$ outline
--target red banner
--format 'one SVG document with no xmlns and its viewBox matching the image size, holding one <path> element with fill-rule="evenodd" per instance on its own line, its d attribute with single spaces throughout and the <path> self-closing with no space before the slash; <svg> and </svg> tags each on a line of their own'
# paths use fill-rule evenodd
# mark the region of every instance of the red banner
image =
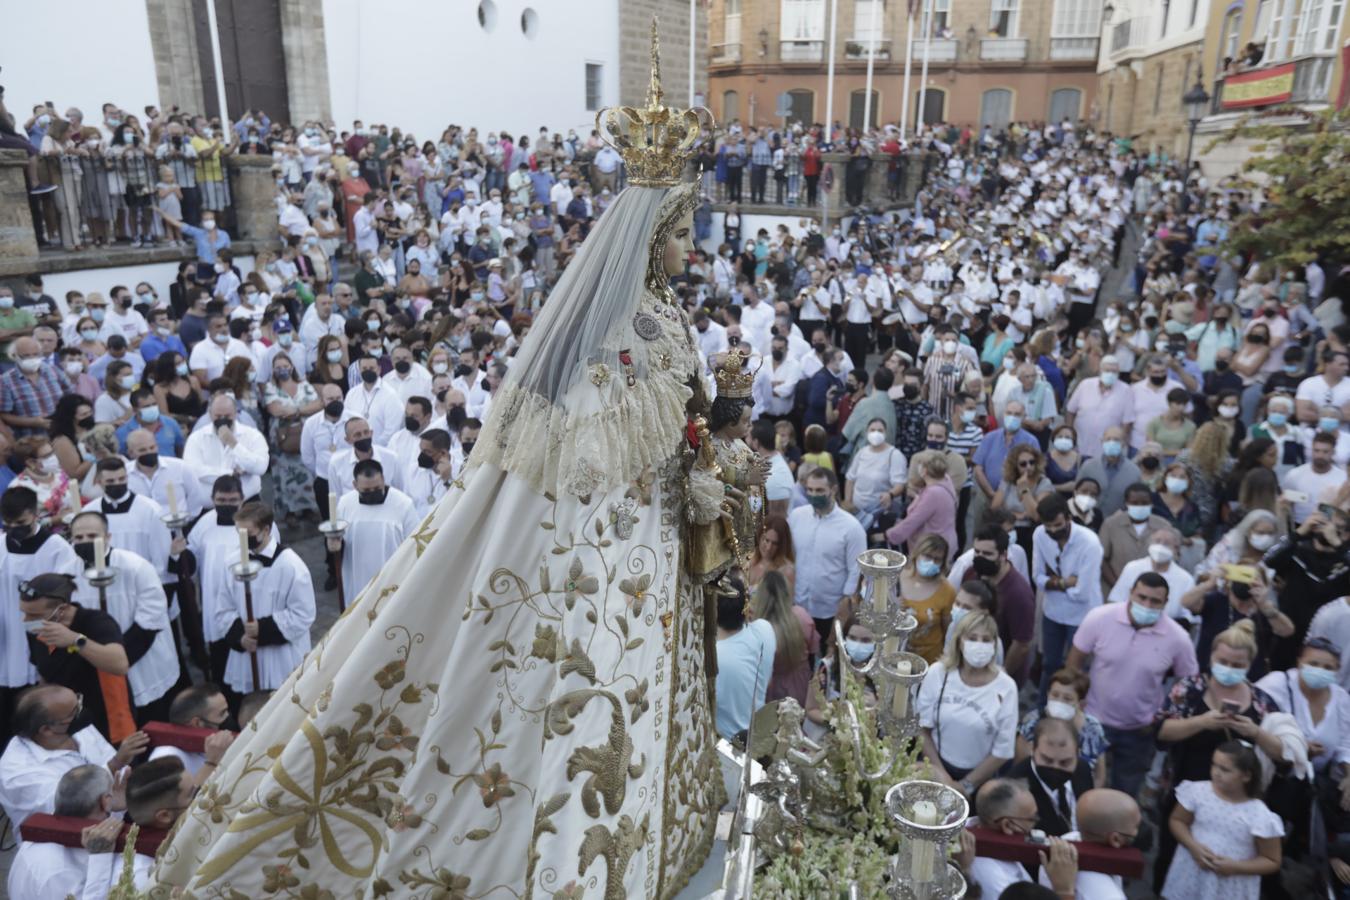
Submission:
<svg viewBox="0 0 1350 900">
<path fill-rule="evenodd" d="M 1291 98 L 1294 78 L 1295 63 L 1285 64 L 1231 75 L 1224 79 L 1221 107 L 1225 109 L 1238 109 L 1272 105 L 1287 101 Z"/>
</svg>

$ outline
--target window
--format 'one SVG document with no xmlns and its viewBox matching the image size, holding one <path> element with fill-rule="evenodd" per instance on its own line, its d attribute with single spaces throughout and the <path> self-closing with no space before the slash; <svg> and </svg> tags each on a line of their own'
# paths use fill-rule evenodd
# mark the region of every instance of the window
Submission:
<svg viewBox="0 0 1350 900">
<path fill-rule="evenodd" d="M 1259 0 L 1251 41 L 1259 46 L 1263 46 L 1267 38 L 1270 26 L 1270 20 L 1275 0 Z"/>
<path fill-rule="evenodd" d="M 728 90 L 723 93 L 722 100 L 722 123 L 728 123 L 739 119 L 739 96 L 737 91 L 733 90 Z"/>
<path fill-rule="evenodd" d="M 1097 38 L 1100 33 L 1100 16 L 1102 4 L 1086 0 L 1056 0 L 1053 13 L 1052 37 L 1078 37 Z"/>
<path fill-rule="evenodd" d="M 1238 7 L 1229 10 L 1226 14 L 1222 26 L 1218 52 L 1218 57 L 1214 71 L 1221 74 L 1225 71 L 1225 60 L 1237 60 L 1239 48 L 1239 37 L 1242 20 L 1242 8 Z"/>
<path fill-rule="evenodd" d="M 1159 63 L 1156 68 L 1156 73 L 1155 94 L 1152 107 L 1154 116 L 1159 113 L 1164 76 L 1164 63 Z"/>
<path fill-rule="evenodd" d="M 999 37 L 1018 37 L 1018 0 L 992 0 L 990 28 L 991 32 Z"/>
<path fill-rule="evenodd" d="M 799 122 L 806 126 L 814 123 L 814 94 L 811 90 L 803 89 L 794 89 L 787 92 L 790 99 L 790 110 L 787 120 L 787 124 Z"/>
<path fill-rule="evenodd" d="M 1337 45 L 1337 34 L 1344 0 L 1305 0 L 1299 19 L 1297 40 L 1295 53 L 1299 55 L 1323 53 L 1333 51 Z"/>
<path fill-rule="evenodd" d="M 497 17 L 496 3 L 491 0 L 480 0 L 477 9 L 477 18 L 481 28 L 487 32 L 491 32 L 495 28 Z"/>
<path fill-rule="evenodd" d="M 849 126 L 858 130 L 865 127 L 875 128 L 878 120 L 879 92 L 871 91 L 871 106 L 867 113 L 868 124 L 864 126 L 864 117 L 867 93 L 865 90 L 854 90 L 850 96 Z"/>
<path fill-rule="evenodd" d="M 780 39 L 784 41 L 802 41 L 811 42 L 824 40 L 825 22 L 825 0 L 781 0 L 781 16 Z"/>
<path fill-rule="evenodd" d="M 741 41 L 741 0 L 726 0 L 725 5 L 724 32 L 724 43 L 730 45 L 738 45 Z"/>
<path fill-rule="evenodd" d="M 587 111 L 595 111 L 600 109 L 602 105 L 602 93 L 603 65 L 594 63 L 586 63 L 585 68 L 585 102 Z"/>
<path fill-rule="evenodd" d="M 947 38 L 951 37 L 950 30 L 950 12 L 951 0 L 931 0 L 931 19 L 932 37 Z M 918 33 L 922 33 L 921 27 Z"/>
<path fill-rule="evenodd" d="M 1199 0 L 1190 0 L 1190 9 L 1187 28 L 1192 28 L 1195 26 L 1197 17 Z"/>
<path fill-rule="evenodd" d="M 871 44 L 883 40 L 885 35 L 886 13 L 884 0 L 855 0 L 854 7 L 853 42 L 861 44 L 865 54 Z M 875 14 L 875 28 L 872 26 Z"/>
<path fill-rule="evenodd" d="M 1161 22 L 1161 29 L 1159 35 L 1160 38 L 1166 36 L 1168 29 L 1171 2 L 1168 0 L 1163 0 Z"/>
<path fill-rule="evenodd" d="M 997 88 L 985 91 L 982 95 L 980 117 L 980 126 L 990 125 L 994 130 L 999 130 L 1007 126 L 1011 119 L 1012 99 L 1012 91 L 1008 89 Z"/>
<path fill-rule="evenodd" d="M 1080 118 L 1082 93 L 1080 89 L 1074 88 L 1061 88 L 1052 92 L 1050 102 L 1049 121 L 1056 123 L 1062 122 L 1066 118 L 1073 122 Z"/>
<path fill-rule="evenodd" d="M 916 94 L 916 115 L 922 123 L 931 125 L 940 123 L 944 121 L 945 105 L 945 92 L 938 88 L 928 88 Z"/>
</svg>

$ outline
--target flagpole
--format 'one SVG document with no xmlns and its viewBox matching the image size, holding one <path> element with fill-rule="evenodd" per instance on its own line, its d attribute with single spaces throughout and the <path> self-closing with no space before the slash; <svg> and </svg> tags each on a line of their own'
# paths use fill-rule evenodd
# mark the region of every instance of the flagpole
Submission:
<svg viewBox="0 0 1350 900">
<path fill-rule="evenodd" d="M 870 32 L 869 39 L 865 89 L 864 112 L 862 129 L 865 134 L 870 129 L 871 117 L 872 91 L 874 70 L 875 51 L 878 41 L 878 10 L 886 0 L 871 0 Z"/>
<path fill-rule="evenodd" d="M 900 126 L 900 141 L 904 141 L 906 137 L 906 131 L 909 113 L 911 86 L 911 63 L 913 38 L 914 0 L 908 0 L 907 7 L 907 19 L 905 57 L 903 81 L 902 112 Z"/>
<path fill-rule="evenodd" d="M 919 133 L 920 127 L 926 115 L 927 101 L 927 87 L 931 42 L 932 20 L 932 8 L 934 0 L 925 0 L 922 23 L 923 33 L 923 52 L 920 85 L 920 99 L 915 131 L 916 137 Z"/>
</svg>

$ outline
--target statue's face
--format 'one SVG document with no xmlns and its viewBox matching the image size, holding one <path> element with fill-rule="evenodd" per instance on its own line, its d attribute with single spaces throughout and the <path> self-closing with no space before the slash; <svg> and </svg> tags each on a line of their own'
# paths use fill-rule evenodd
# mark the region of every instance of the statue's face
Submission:
<svg viewBox="0 0 1350 900">
<path fill-rule="evenodd" d="M 694 249 L 692 234 L 693 212 L 691 210 L 686 212 L 676 224 L 667 241 L 663 256 L 663 267 L 667 276 L 679 275 L 684 273 L 687 259 Z"/>
</svg>

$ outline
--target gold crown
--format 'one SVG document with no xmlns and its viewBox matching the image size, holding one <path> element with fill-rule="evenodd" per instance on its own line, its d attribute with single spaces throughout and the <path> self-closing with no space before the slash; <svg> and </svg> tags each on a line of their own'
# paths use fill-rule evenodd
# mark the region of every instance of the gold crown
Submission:
<svg viewBox="0 0 1350 900">
<path fill-rule="evenodd" d="M 660 63 L 657 19 L 653 16 L 651 36 L 651 79 L 645 107 L 640 109 L 628 106 L 604 108 L 597 113 L 595 123 L 602 140 L 621 154 L 631 183 L 644 186 L 671 186 L 679 183 L 694 146 L 703 134 L 712 132 L 714 120 L 710 111 L 702 107 L 684 109 L 662 105 L 663 93 L 660 80 Z"/>
<path fill-rule="evenodd" d="M 757 371 L 746 371 L 745 367 L 749 357 L 740 348 L 732 348 L 715 367 L 713 372 L 718 397 L 736 398 L 751 398 L 753 384 Z"/>
</svg>

